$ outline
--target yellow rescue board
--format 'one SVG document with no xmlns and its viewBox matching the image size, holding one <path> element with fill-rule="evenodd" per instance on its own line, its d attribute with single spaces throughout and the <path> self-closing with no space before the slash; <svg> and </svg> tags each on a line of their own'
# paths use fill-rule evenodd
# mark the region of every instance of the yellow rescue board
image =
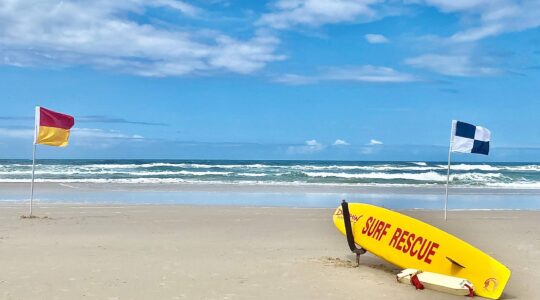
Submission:
<svg viewBox="0 0 540 300">
<path fill-rule="evenodd" d="M 359 203 L 348 203 L 355 243 L 368 251 L 401 268 L 411 268 L 468 279 L 474 284 L 476 295 L 497 300 L 501 295 L 509 279 L 511 272 L 507 267 L 485 253 L 458 238 L 424 222 L 390 210 L 372 205 Z M 342 208 L 338 207 L 333 216 L 333 221 L 338 230 L 345 235 L 345 225 L 343 219 Z"/>
</svg>

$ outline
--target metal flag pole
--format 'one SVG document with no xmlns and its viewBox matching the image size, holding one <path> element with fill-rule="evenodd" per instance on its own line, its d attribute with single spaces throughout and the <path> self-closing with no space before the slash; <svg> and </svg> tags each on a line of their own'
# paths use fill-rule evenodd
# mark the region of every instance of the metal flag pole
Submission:
<svg viewBox="0 0 540 300">
<path fill-rule="evenodd" d="M 35 158 L 36 148 L 36 144 L 34 141 L 33 148 L 33 157 L 32 161 L 33 161 L 32 167 L 32 171 L 31 190 L 30 205 L 29 212 L 29 217 L 32 217 L 33 195 L 34 197 L 34 184 L 35 166 Z"/>
<path fill-rule="evenodd" d="M 36 144 L 40 120 L 40 107 L 36 105 L 35 110 L 35 118 L 34 135 L 33 148 L 32 165 L 32 169 L 31 190 L 30 205 L 29 212 L 29 216 L 31 219 L 32 215 L 32 209 L 33 203 L 34 189 L 35 167 L 35 166 Z"/>
<path fill-rule="evenodd" d="M 448 162 L 447 177 L 446 188 L 445 197 L 444 216 L 445 222 L 447 219 L 447 214 L 448 194 L 449 180 L 451 165 L 451 159 L 452 141 L 452 137 L 454 133 L 454 122 L 452 122 L 450 139 L 448 155 Z"/>
</svg>

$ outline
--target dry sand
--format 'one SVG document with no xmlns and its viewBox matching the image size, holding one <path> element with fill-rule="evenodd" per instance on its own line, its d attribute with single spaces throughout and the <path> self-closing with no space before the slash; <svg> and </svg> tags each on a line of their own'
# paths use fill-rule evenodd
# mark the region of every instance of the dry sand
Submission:
<svg viewBox="0 0 540 300">
<path fill-rule="evenodd" d="M 417 291 L 411 286 L 397 283 L 394 276 L 398 269 L 369 254 L 362 257 L 360 268 L 353 268 L 354 256 L 349 253 L 345 238 L 334 227 L 331 220 L 332 209 L 311 209 L 244 207 L 144 206 L 41 205 L 34 210 L 41 219 L 20 219 L 27 209 L 21 204 L 0 204 L 0 299 L 284 299 L 463 299 L 427 290 Z M 435 225 L 468 241 L 507 265 L 513 273 L 502 299 L 538 299 L 540 292 L 540 236 L 538 229 L 540 222 L 540 211 L 481 211 L 451 212 L 449 222 L 442 221 L 442 213 L 430 211 L 407 211 L 406 213 Z"/>
</svg>

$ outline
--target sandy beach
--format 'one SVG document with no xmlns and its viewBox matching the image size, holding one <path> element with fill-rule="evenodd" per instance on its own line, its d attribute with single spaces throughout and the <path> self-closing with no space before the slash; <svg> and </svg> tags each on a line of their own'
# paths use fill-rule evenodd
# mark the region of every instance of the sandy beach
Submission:
<svg viewBox="0 0 540 300">
<path fill-rule="evenodd" d="M 433 0 L 429 1 L 301 0 L 228 1 L 140 0 L 0 0 L 0 104 L 0 300 L 253 300 L 384 300 L 465 299 L 432 290 L 415 290 L 417 271 L 402 272 L 402 284 L 396 275 L 406 268 L 435 273 L 417 276 L 427 286 L 471 295 L 471 283 L 476 294 L 506 300 L 540 300 L 540 19 L 540 0 Z M 357 261 L 355 242 L 370 251 Z M 437 229 L 395 212 L 421 220 Z"/>
<path fill-rule="evenodd" d="M 27 210 L 25 203 L 2 203 L 0 207 L 0 295 L 2 299 L 276 299 L 426 299 L 458 299 L 457 297 L 426 290 L 417 292 L 412 286 L 396 283 L 394 275 L 400 270 L 369 254 L 363 256 L 359 268 L 352 267 L 354 258 L 349 251 L 345 239 L 334 227 L 331 220 L 332 209 L 220 206 L 152 205 L 81 205 L 40 203 L 34 210 L 39 219 L 19 219 Z M 540 279 L 540 236 L 536 232 L 540 211 L 452 211 L 448 221 L 444 222 L 439 211 L 405 211 L 405 213 L 435 225 L 471 243 L 507 265 L 513 273 L 502 299 L 534 299 L 540 291 L 537 283 Z"/>
</svg>

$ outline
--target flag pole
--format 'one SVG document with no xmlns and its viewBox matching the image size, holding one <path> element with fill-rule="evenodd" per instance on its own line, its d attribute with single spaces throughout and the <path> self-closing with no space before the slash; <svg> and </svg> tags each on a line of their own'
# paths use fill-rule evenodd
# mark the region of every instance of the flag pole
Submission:
<svg viewBox="0 0 540 300">
<path fill-rule="evenodd" d="M 449 150 L 448 161 L 447 179 L 446 186 L 445 201 L 444 216 L 445 222 L 447 219 L 447 213 L 448 195 L 448 191 L 449 181 L 451 162 L 451 146 Z"/>
<path fill-rule="evenodd" d="M 32 210 L 33 202 L 34 190 L 35 168 L 36 143 L 37 142 L 38 132 L 40 121 L 40 107 L 36 105 L 35 110 L 35 118 L 34 135 L 33 146 L 32 165 L 32 169 L 31 190 L 30 205 L 29 212 L 29 216 L 31 219 L 32 215 Z"/>
<path fill-rule="evenodd" d="M 36 144 L 34 141 L 33 146 L 33 157 L 32 161 L 33 161 L 32 167 L 32 171 L 31 190 L 30 205 L 29 212 L 29 217 L 32 217 L 33 195 L 34 197 L 34 186 L 35 168 L 35 158 L 36 148 Z"/>
<path fill-rule="evenodd" d="M 454 122 L 452 122 L 450 140 L 449 144 L 448 159 L 447 179 L 446 185 L 445 198 L 444 215 L 444 219 L 446 222 L 447 218 L 447 213 L 448 197 L 448 193 L 449 181 L 451 165 L 451 159 L 452 141 L 452 137 L 454 133 Z"/>
</svg>

